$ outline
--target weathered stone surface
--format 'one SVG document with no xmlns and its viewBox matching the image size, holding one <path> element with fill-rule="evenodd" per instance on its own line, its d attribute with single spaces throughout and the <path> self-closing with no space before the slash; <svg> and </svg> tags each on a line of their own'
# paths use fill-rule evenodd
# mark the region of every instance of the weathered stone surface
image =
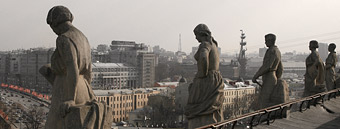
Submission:
<svg viewBox="0 0 340 129">
<path fill-rule="evenodd" d="M 289 90 L 288 85 L 285 80 L 284 80 L 280 78 L 279 78 L 277 82 L 277 84 L 274 89 L 271 96 L 270 101 L 274 103 L 272 104 L 275 105 L 287 102 L 289 101 Z"/>
<path fill-rule="evenodd" d="M 82 105 L 71 107 L 70 108 L 70 113 L 67 114 L 65 118 L 66 124 L 68 129 L 92 129 L 98 127 L 103 127 L 103 129 L 109 129 L 111 128 L 112 118 L 112 110 L 108 110 L 104 108 L 107 108 L 104 103 L 99 103 L 97 102 L 90 105 Z M 104 118 L 110 118 L 108 119 L 102 119 Z M 96 118 L 98 119 L 93 119 Z"/>
<path fill-rule="evenodd" d="M 84 34 L 72 25 L 73 16 L 67 8 L 63 6 L 56 6 L 49 10 L 47 18 L 47 22 L 53 30 L 58 36 L 56 43 L 56 48 L 51 58 L 51 65 L 45 65 L 38 71 L 53 85 L 52 90 L 52 98 L 51 105 L 45 127 L 47 129 L 72 129 L 83 128 L 84 124 L 86 124 L 85 128 L 96 129 L 101 129 L 105 125 L 111 125 L 112 121 L 112 115 L 105 114 L 111 112 L 107 110 L 106 105 L 97 102 L 91 86 L 91 55 L 89 42 Z M 90 115 L 86 117 L 84 120 L 84 115 Z M 90 110 L 88 110 L 88 106 L 91 106 Z"/>
<path fill-rule="evenodd" d="M 326 67 L 325 65 L 326 72 L 325 76 L 326 86 L 327 90 L 330 90 L 335 89 L 335 84 L 336 78 L 335 67 L 338 60 L 337 59 L 336 53 L 335 51 L 336 45 L 333 43 L 331 43 L 328 48 L 329 53 L 330 52 L 326 60 Z"/>
<path fill-rule="evenodd" d="M 221 121 L 224 119 L 220 117 L 218 117 L 222 115 L 223 117 L 223 114 L 219 114 L 219 112 L 214 112 L 214 113 L 206 115 L 201 115 L 203 116 L 193 118 L 188 120 L 189 121 L 188 124 L 188 128 L 191 129 L 192 129 L 204 126 Z"/>
<path fill-rule="evenodd" d="M 324 82 L 325 78 L 324 69 L 325 71 L 323 62 L 320 57 L 317 51 L 316 52 L 316 48 L 318 48 L 318 42 L 314 40 L 311 40 L 309 46 L 311 53 L 306 59 L 306 66 L 305 83 L 304 96 L 308 96 L 325 91 L 326 90 Z"/>
<path fill-rule="evenodd" d="M 224 87 L 223 81 L 219 71 L 219 57 L 217 47 L 217 43 L 211 35 L 211 33 L 207 26 L 203 24 L 199 24 L 194 30 L 195 35 L 197 40 L 201 43 L 197 52 L 194 57 L 197 61 L 198 72 L 197 73 L 192 84 L 189 87 L 189 96 L 187 105 L 185 109 L 185 113 L 189 121 L 189 129 L 194 128 L 213 123 L 223 120 L 223 115 L 218 112 L 223 112 L 222 109 L 224 99 L 223 95 L 223 91 Z"/>
<path fill-rule="evenodd" d="M 275 44 L 276 36 L 273 34 L 267 34 L 265 37 L 265 43 L 268 48 L 266 52 L 263 60 L 263 64 L 254 76 L 252 82 L 257 83 L 256 79 L 260 76 L 262 76 L 263 83 L 260 90 L 259 100 L 259 109 L 265 108 L 271 106 L 289 101 L 289 96 L 288 85 L 285 81 L 281 79 L 283 68 L 281 60 L 281 54 L 279 50 Z"/>
</svg>

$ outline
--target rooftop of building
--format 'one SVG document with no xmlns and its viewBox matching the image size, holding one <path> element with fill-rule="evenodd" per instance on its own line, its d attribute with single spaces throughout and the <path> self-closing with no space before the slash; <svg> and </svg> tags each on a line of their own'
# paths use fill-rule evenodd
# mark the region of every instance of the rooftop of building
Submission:
<svg viewBox="0 0 340 129">
<path fill-rule="evenodd" d="M 282 65 L 285 67 L 305 67 L 305 62 L 303 61 L 298 61 L 300 62 L 294 61 L 282 61 Z"/>
<path fill-rule="evenodd" d="M 177 86 L 179 82 L 155 82 L 161 86 L 166 86 L 173 85 Z"/>
<path fill-rule="evenodd" d="M 95 95 L 98 96 L 108 96 L 112 94 L 124 94 L 141 93 L 150 93 L 156 91 L 166 91 L 167 89 L 167 87 L 154 87 L 152 88 L 147 88 L 131 89 L 122 89 L 106 90 L 93 90 Z"/>
<path fill-rule="evenodd" d="M 125 68 L 132 67 L 134 66 L 130 66 L 126 64 L 122 63 L 107 63 L 95 62 L 97 63 L 92 63 L 93 68 Z"/>
<path fill-rule="evenodd" d="M 243 82 L 236 82 L 234 83 L 236 84 L 232 85 L 228 83 L 224 83 L 225 87 L 224 88 L 225 90 L 238 89 L 251 89 L 256 88 L 254 86 L 246 84 Z"/>
<path fill-rule="evenodd" d="M 241 81 L 237 80 L 237 81 L 229 79 L 230 78 L 223 78 L 225 87 L 224 88 L 225 90 L 234 89 L 251 89 L 256 87 L 254 86 L 253 86 L 250 80 Z"/>
</svg>

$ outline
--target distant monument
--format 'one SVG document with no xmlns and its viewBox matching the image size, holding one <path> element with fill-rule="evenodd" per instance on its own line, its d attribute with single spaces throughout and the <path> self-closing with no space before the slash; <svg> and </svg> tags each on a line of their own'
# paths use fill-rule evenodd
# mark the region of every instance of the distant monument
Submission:
<svg viewBox="0 0 340 129">
<path fill-rule="evenodd" d="M 194 56 L 197 62 L 198 72 L 197 72 L 192 84 L 190 84 L 189 89 L 189 96 L 185 114 L 188 119 L 188 128 L 191 129 L 218 122 L 223 120 L 223 113 L 222 109 L 224 98 L 223 94 L 224 84 L 222 78 L 219 71 L 219 57 L 217 47 L 217 43 L 212 36 L 210 31 L 205 24 L 200 24 L 195 27 L 194 32 L 196 38 L 200 44 L 197 52 Z"/>
<path fill-rule="evenodd" d="M 247 43 L 243 40 L 246 38 L 244 31 L 243 33 L 243 30 L 239 30 L 241 31 L 241 40 L 240 45 L 241 45 L 238 59 L 237 59 L 240 65 L 239 77 L 242 78 L 246 78 L 246 69 L 247 61 L 248 61 L 246 57 L 246 54 L 245 53 L 247 49 L 245 48 L 244 48 L 246 44 Z"/>
<path fill-rule="evenodd" d="M 326 60 L 326 73 L 325 75 L 326 87 L 328 91 L 331 90 L 335 89 L 336 74 L 335 69 L 336 64 L 338 60 L 337 59 L 335 50 L 336 46 L 334 43 L 331 43 L 328 47 L 328 51 L 330 52 Z"/>
<path fill-rule="evenodd" d="M 265 108 L 271 106 L 289 101 L 289 97 L 288 84 L 284 81 L 286 80 L 281 79 L 283 68 L 281 60 L 281 54 L 277 46 L 275 46 L 276 36 L 273 34 L 268 34 L 266 35 L 265 36 L 265 43 L 268 48 L 264 56 L 263 63 L 263 64 L 259 69 L 254 76 L 252 80 L 254 83 L 258 83 L 257 80 L 260 76 L 262 76 L 263 84 L 259 86 L 261 86 L 258 103 L 259 101 L 259 109 Z"/>
<path fill-rule="evenodd" d="M 55 33 L 58 35 L 55 52 L 53 53 L 50 64 L 43 66 L 39 71 L 53 86 L 51 106 L 45 127 L 47 129 L 109 129 L 112 122 L 112 113 L 111 109 L 107 108 L 105 103 L 101 103 L 97 102 L 91 86 L 91 59 L 90 46 L 87 39 L 84 34 L 72 25 L 73 16 L 69 10 L 63 6 L 56 6 L 49 10 L 47 18 L 47 22 Z"/>
<path fill-rule="evenodd" d="M 312 40 L 309 44 L 309 49 L 311 50 L 311 54 L 306 58 L 306 66 L 305 83 L 304 96 L 308 96 L 325 91 L 326 90 L 325 87 L 324 82 L 325 78 L 324 71 L 324 66 L 323 62 L 320 57 L 317 51 L 316 50 L 319 46 L 318 47 L 318 43 L 316 40 Z"/>
</svg>

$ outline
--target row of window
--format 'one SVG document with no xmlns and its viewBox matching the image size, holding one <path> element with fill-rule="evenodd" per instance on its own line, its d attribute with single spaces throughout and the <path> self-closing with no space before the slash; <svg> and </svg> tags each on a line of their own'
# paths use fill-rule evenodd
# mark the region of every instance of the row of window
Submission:
<svg viewBox="0 0 340 129">
<path fill-rule="evenodd" d="M 243 94 L 243 95 L 247 94 L 251 94 L 255 93 L 255 90 L 241 90 L 243 91 L 239 90 L 237 91 L 225 91 L 224 94 L 225 96 L 234 95 L 239 95 Z"/>
<path fill-rule="evenodd" d="M 107 73 L 93 74 L 94 77 L 98 77 L 97 76 L 99 77 L 108 76 L 136 76 L 139 74 L 136 72 L 130 72 L 128 73 Z"/>
<path fill-rule="evenodd" d="M 92 71 L 95 72 L 110 72 L 125 71 L 135 71 L 138 69 L 134 68 L 92 68 Z"/>
<path fill-rule="evenodd" d="M 224 103 L 233 103 L 235 100 L 235 98 L 225 98 Z M 241 98 L 237 98 L 238 101 L 245 100 L 247 100 L 248 102 L 249 98 L 243 97 Z"/>
<path fill-rule="evenodd" d="M 127 107 L 128 108 L 133 106 L 132 103 L 133 102 L 128 102 L 126 103 L 112 104 L 111 103 L 110 107 L 115 108 L 123 108 Z M 143 106 L 146 106 L 147 104 L 147 102 L 145 101 L 141 101 L 143 102 L 137 102 L 137 106 L 136 104 L 137 107 Z"/>
</svg>

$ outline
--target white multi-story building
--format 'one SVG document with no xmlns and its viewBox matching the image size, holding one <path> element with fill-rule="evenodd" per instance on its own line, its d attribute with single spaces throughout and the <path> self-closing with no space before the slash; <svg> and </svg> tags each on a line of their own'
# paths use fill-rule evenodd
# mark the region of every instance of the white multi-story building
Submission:
<svg viewBox="0 0 340 129">
<path fill-rule="evenodd" d="M 255 101 L 255 93 L 256 89 L 255 87 L 248 84 L 246 83 L 248 82 L 235 82 L 231 81 L 227 83 L 225 83 L 224 94 L 225 99 L 223 104 L 224 109 L 227 111 L 224 115 L 229 117 L 231 116 L 235 116 L 247 113 L 250 111 L 252 103 Z"/>
<path fill-rule="evenodd" d="M 92 80 L 91 85 L 96 89 L 124 89 L 129 88 L 136 87 L 140 84 L 138 80 L 139 78 L 138 74 L 139 74 L 137 69 L 136 68 L 136 67 L 125 65 L 127 64 L 119 63 L 93 63 L 92 66 Z"/>
</svg>

